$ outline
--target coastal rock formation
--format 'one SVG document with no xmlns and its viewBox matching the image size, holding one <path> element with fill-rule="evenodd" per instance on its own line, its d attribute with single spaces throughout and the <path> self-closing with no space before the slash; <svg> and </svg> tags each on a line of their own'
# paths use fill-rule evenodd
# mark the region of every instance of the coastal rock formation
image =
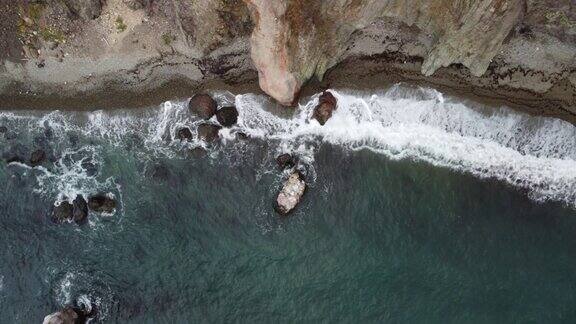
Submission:
<svg viewBox="0 0 576 324">
<path fill-rule="evenodd" d="M 300 201 L 304 193 L 306 188 L 306 184 L 302 175 L 298 171 L 294 171 L 288 178 L 284 183 L 282 188 L 279 193 L 277 198 L 275 208 L 278 213 L 282 215 L 286 215 L 292 211 L 296 207 Z"/>
<path fill-rule="evenodd" d="M 276 158 L 276 160 L 277 166 L 282 170 L 294 167 L 296 165 L 297 159 L 290 154 L 288 153 L 284 153 L 280 155 Z"/>
<path fill-rule="evenodd" d="M 113 214 L 116 208 L 116 200 L 109 194 L 100 193 L 89 197 L 88 202 L 89 209 L 99 213 Z"/>
<path fill-rule="evenodd" d="M 88 206 L 86 201 L 82 195 L 77 195 L 73 202 L 73 211 L 72 218 L 76 223 L 81 225 L 82 224 L 86 223 L 88 215 Z"/>
<path fill-rule="evenodd" d="M 52 220 L 56 223 L 61 223 L 67 221 L 69 222 L 73 217 L 73 213 L 74 209 L 72 204 L 67 201 L 63 201 L 58 204 L 59 205 L 54 206 L 52 213 Z"/>
<path fill-rule="evenodd" d="M 338 63 L 352 34 L 357 30 L 364 28 L 379 18 L 389 17 L 418 28 L 432 37 L 431 49 L 422 66 L 422 73 L 429 76 L 441 67 L 460 62 L 469 68 L 473 75 L 480 76 L 486 71 L 491 60 L 500 49 L 503 41 L 518 21 L 523 9 L 522 0 L 484 0 L 466 1 L 420 0 L 409 1 L 399 0 L 344 0 L 326 1 L 304 0 L 247 0 L 256 25 L 251 38 L 252 57 L 259 73 L 259 81 L 262 89 L 283 104 L 289 105 L 294 102 L 302 85 L 314 74 L 321 79 L 327 69 Z"/>
<path fill-rule="evenodd" d="M 238 113 L 237 109 L 233 106 L 228 106 L 230 107 L 224 107 L 220 109 L 216 112 L 216 117 L 219 123 L 224 127 L 230 127 L 237 123 Z"/>
<path fill-rule="evenodd" d="M 576 3 L 572 0 L 341 0 L 327 1 L 305 0 L 197 0 L 150 0 L 14 1 L 0 0 L 0 101 L 14 108 L 57 108 L 81 104 L 96 107 L 142 106 L 189 93 L 204 91 L 208 85 L 233 90 L 240 86 L 250 92 L 255 92 L 254 82 L 258 81 L 264 91 L 286 106 L 294 103 L 305 84 L 314 90 L 334 87 L 366 87 L 358 80 L 373 77 L 368 85 L 376 87 L 399 81 L 421 83 L 445 90 L 468 93 L 497 100 L 505 104 L 533 109 L 536 113 L 555 114 L 567 119 L 576 117 Z"/>
<path fill-rule="evenodd" d="M 216 114 L 217 110 L 217 104 L 211 96 L 207 94 L 197 94 L 192 97 L 190 101 L 188 106 L 190 111 L 201 118 L 207 120 Z"/>
<path fill-rule="evenodd" d="M 46 157 L 46 153 L 42 150 L 37 150 L 33 152 L 32 153 L 29 161 L 31 166 L 36 166 L 40 165 L 44 161 Z"/>
<path fill-rule="evenodd" d="M 198 133 L 198 138 L 204 141 L 208 142 L 212 142 L 216 141 L 219 137 L 219 132 L 221 128 L 221 126 L 208 123 L 204 123 L 199 125 L 197 129 Z"/>
<path fill-rule="evenodd" d="M 315 108 L 312 117 L 318 121 L 322 126 L 327 122 L 327 120 L 331 118 L 333 111 L 336 109 L 337 101 L 336 99 L 330 92 L 324 91 L 319 98 L 319 103 Z"/>
<path fill-rule="evenodd" d="M 193 135 L 191 131 L 188 127 L 179 128 L 176 134 L 176 138 L 182 141 L 186 140 L 189 141 L 193 138 Z"/>
</svg>

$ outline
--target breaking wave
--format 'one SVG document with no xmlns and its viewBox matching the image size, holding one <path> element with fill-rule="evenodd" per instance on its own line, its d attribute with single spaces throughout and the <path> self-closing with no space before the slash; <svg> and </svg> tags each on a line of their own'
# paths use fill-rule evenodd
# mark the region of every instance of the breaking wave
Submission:
<svg viewBox="0 0 576 324">
<path fill-rule="evenodd" d="M 411 159 L 471 174 L 480 178 L 494 178 L 528 191 L 530 197 L 538 201 L 555 200 L 576 207 L 576 127 L 569 123 L 555 118 L 535 117 L 505 108 L 491 108 L 444 96 L 439 91 L 398 84 L 385 91 L 374 93 L 330 90 L 338 100 L 338 107 L 331 119 L 323 127 L 310 117 L 319 95 L 314 95 L 292 112 L 278 107 L 264 96 L 252 94 L 235 95 L 217 92 L 215 96 L 220 105 L 235 104 L 239 111 L 238 126 L 221 131 L 222 143 L 234 142 L 237 131 L 267 141 L 277 152 L 298 151 L 306 163 L 313 165 L 314 150 L 324 142 L 354 150 L 368 149 L 393 159 Z M 102 145 L 120 147 L 135 154 L 141 160 L 146 161 L 158 156 L 178 158 L 181 151 L 199 147 L 206 148 L 207 144 L 198 139 L 187 142 L 173 140 L 181 127 L 189 127 L 194 133 L 196 124 L 202 122 L 189 114 L 184 101 L 168 101 L 159 107 L 134 111 L 61 112 L 27 114 L 15 113 L 0 113 L 0 121 L 20 129 L 38 129 L 46 134 L 51 134 L 53 150 L 60 152 L 51 169 L 34 168 L 38 173 L 38 193 L 71 199 L 77 193 L 85 195 L 89 189 L 111 188 L 121 195 L 120 189 L 113 178 L 105 178 L 98 174 L 89 174 L 84 166 L 88 163 L 102 164 Z M 223 151 L 229 148 L 215 149 Z"/>
</svg>

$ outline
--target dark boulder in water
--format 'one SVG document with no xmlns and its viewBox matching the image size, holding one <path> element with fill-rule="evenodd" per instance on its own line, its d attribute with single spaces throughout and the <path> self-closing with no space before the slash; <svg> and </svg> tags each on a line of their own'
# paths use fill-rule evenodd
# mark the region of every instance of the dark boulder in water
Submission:
<svg viewBox="0 0 576 324">
<path fill-rule="evenodd" d="M 276 200 L 275 209 L 279 214 L 284 215 L 288 214 L 297 206 L 301 199 L 304 193 L 306 188 L 306 184 L 304 180 L 304 176 L 298 171 L 294 171 L 288 178 L 284 183 L 278 195 Z"/>
<path fill-rule="evenodd" d="M 296 164 L 296 158 L 292 156 L 292 155 L 288 153 L 285 153 L 280 155 L 276 158 L 276 162 L 279 168 L 282 170 L 294 167 Z"/>
<path fill-rule="evenodd" d="M 74 213 L 74 208 L 72 204 L 71 204 L 67 201 L 62 201 L 56 206 L 54 206 L 52 213 L 52 220 L 56 223 L 60 223 L 68 221 L 72 221 Z"/>
<path fill-rule="evenodd" d="M 218 139 L 219 137 L 219 132 L 222 127 L 217 125 L 206 123 L 204 123 L 199 125 L 197 129 L 199 138 L 207 142 L 212 142 Z"/>
<path fill-rule="evenodd" d="M 31 166 L 37 166 L 42 164 L 46 158 L 46 154 L 44 150 L 38 149 L 32 153 L 29 161 Z"/>
<path fill-rule="evenodd" d="M 89 208 L 94 211 L 100 213 L 106 213 L 110 214 L 114 212 L 116 208 L 116 202 L 113 198 L 108 195 L 103 193 L 100 193 L 89 197 L 88 204 Z"/>
<path fill-rule="evenodd" d="M 178 129 L 176 133 L 176 138 L 182 141 L 185 140 L 190 141 L 193 137 L 193 135 L 191 131 L 188 127 L 184 127 L 179 129 Z"/>
<path fill-rule="evenodd" d="M 230 127 L 237 123 L 238 113 L 237 109 L 233 106 L 228 106 L 230 107 L 224 107 L 220 109 L 216 112 L 216 117 L 218 121 L 222 126 L 226 127 Z"/>
<path fill-rule="evenodd" d="M 3 134 L 7 132 L 8 130 L 9 129 L 5 126 L 0 126 L 0 134 Z"/>
<path fill-rule="evenodd" d="M 190 111 L 194 114 L 206 120 L 210 119 L 216 113 L 217 109 L 217 104 L 211 96 L 207 94 L 197 94 L 192 97 L 190 101 L 188 106 Z"/>
<path fill-rule="evenodd" d="M 331 117 L 333 113 L 337 106 L 337 101 L 335 97 L 329 92 L 326 91 L 322 93 L 319 99 L 319 103 L 315 108 L 313 114 L 313 118 L 317 120 L 323 126 Z"/>
<path fill-rule="evenodd" d="M 78 224 L 82 224 L 86 223 L 88 216 L 88 206 L 86 201 L 83 196 L 79 195 L 77 195 L 73 202 L 73 220 Z"/>
</svg>

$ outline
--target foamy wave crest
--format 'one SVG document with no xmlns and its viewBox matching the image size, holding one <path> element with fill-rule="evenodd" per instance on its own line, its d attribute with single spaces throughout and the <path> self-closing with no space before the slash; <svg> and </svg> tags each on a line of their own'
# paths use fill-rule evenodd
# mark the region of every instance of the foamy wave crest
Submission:
<svg viewBox="0 0 576 324">
<path fill-rule="evenodd" d="M 552 200 L 562 201 L 576 207 L 576 128 L 569 123 L 553 118 L 533 117 L 504 108 L 496 109 L 474 108 L 452 99 L 445 99 L 441 93 L 430 89 L 413 88 L 398 85 L 385 92 L 368 95 L 360 93 L 331 91 L 338 100 L 338 107 L 331 119 L 323 126 L 311 119 L 312 111 L 318 101 L 318 96 L 313 97 L 290 118 L 281 118 L 265 108 L 271 106 L 264 97 L 249 94 L 237 96 L 236 103 L 240 112 L 240 124 L 250 136 L 279 140 L 293 146 L 300 141 L 317 139 L 354 150 L 367 149 L 383 154 L 392 159 L 413 159 L 471 174 L 481 178 L 495 178 L 529 191 L 531 197 L 537 201 Z"/>
<path fill-rule="evenodd" d="M 368 149 L 394 159 L 413 159 L 471 174 L 481 178 L 494 178 L 527 190 L 532 198 L 539 201 L 556 200 L 576 208 L 576 126 L 556 118 L 534 117 L 505 108 L 494 109 L 444 96 L 436 90 L 408 86 L 399 84 L 383 92 L 370 93 L 330 90 L 338 100 L 338 107 L 331 119 L 323 127 L 310 117 L 318 100 L 317 94 L 293 111 L 280 108 L 263 95 L 247 94 L 235 96 L 227 92 L 213 94 L 221 107 L 235 103 L 239 112 L 238 125 L 221 131 L 223 144 L 235 140 L 235 132 L 244 132 L 251 137 L 266 140 L 277 153 L 295 152 L 307 166 L 314 178 L 314 152 L 319 143 L 326 142 L 353 150 Z M 43 115 L 36 114 L 0 113 L 0 120 L 7 120 L 14 125 L 26 124 L 28 128 L 45 128 L 54 133 L 55 149 L 62 152 L 62 157 L 77 155 L 78 150 L 83 150 L 81 156 L 97 160 L 100 148 L 105 144 L 127 149 L 139 159 L 146 161 L 157 157 L 186 158 L 180 152 L 209 145 L 196 138 L 189 142 L 174 140 L 180 127 L 189 127 L 194 135 L 198 123 L 203 122 L 189 113 L 186 101 L 169 101 L 156 108 L 129 110 L 66 113 L 54 112 Z M 112 187 L 113 179 L 97 182 L 95 177 L 85 175 L 81 167 L 82 159 L 76 159 L 70 164 L 60 158 L 55 170 L 45 170 L 39 177 L 42 192 L 57 191 L 60 198 L 71 197 L 77 192 L 83 193 L 89 188 Z M 60 140 L 77 133 L 88 146 L 77 145 L 72 150 L 68 142 Z M 225 145 L 215 151 L 233 150 L 234 146 Z"/>
</svg>

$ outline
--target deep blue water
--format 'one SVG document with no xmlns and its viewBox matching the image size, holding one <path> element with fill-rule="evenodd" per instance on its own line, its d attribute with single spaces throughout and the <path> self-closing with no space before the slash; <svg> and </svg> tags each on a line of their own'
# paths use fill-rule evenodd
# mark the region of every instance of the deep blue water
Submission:
<svg viewBox="0 0 576 324">
<path fill-rule="evenodd" d="M 0 124 L 9 130 L 0 139 L 4 156 L 19 154 L 25 156 L 38 147 L 47 150 L 49 161 L 33 169 L 17 163 L 0 163 L 0 280 L 0 323 L 40 323 L 44 316 L 78 300 L 94 303 L 100 311 L 96 322 L 148 323 L 241 322 L 536 323 L 576 322 L 576 212 L 574 208 L 575 126 L 555 120 L 531 117 L 504 109 L 491 109 L 441 96 L 430 90 L 399 87 L 374 96 L 340 92 L 338 113 L 323 128 L 307 119 L 314 98 L 291 117 L 256 96 L 218 96 L 221 102 L 234 100 L 240 111 L 240 126 L 222 133 L 223 140 L 213 146 L 197 141 L 182 143 L 170 140 L 178 126 L 197 124 L 180 101 L 136 111 L 96 112 L 6 112 L 0 116 Z M 111 192 L 120 204 L 112 217 L 91 212 L 87 225 L 53 224 L 49 216 L 54 202 L 77 194 L 88 195 L 98 192 Z M 275 167 L 274 158 L 283 151 L 299 155 L 307 175 L 308 190 L 295 212 L 286 218 L 274 213 L 273 200 L 285 175 Z M 89 161 L 98 172 L 90 175 L 81 164 Z M 237 130 L 251 135 L 249 140 L 233 139 Z M 205 145 L 206 155 L 191 149 Z"/>
</svg>

